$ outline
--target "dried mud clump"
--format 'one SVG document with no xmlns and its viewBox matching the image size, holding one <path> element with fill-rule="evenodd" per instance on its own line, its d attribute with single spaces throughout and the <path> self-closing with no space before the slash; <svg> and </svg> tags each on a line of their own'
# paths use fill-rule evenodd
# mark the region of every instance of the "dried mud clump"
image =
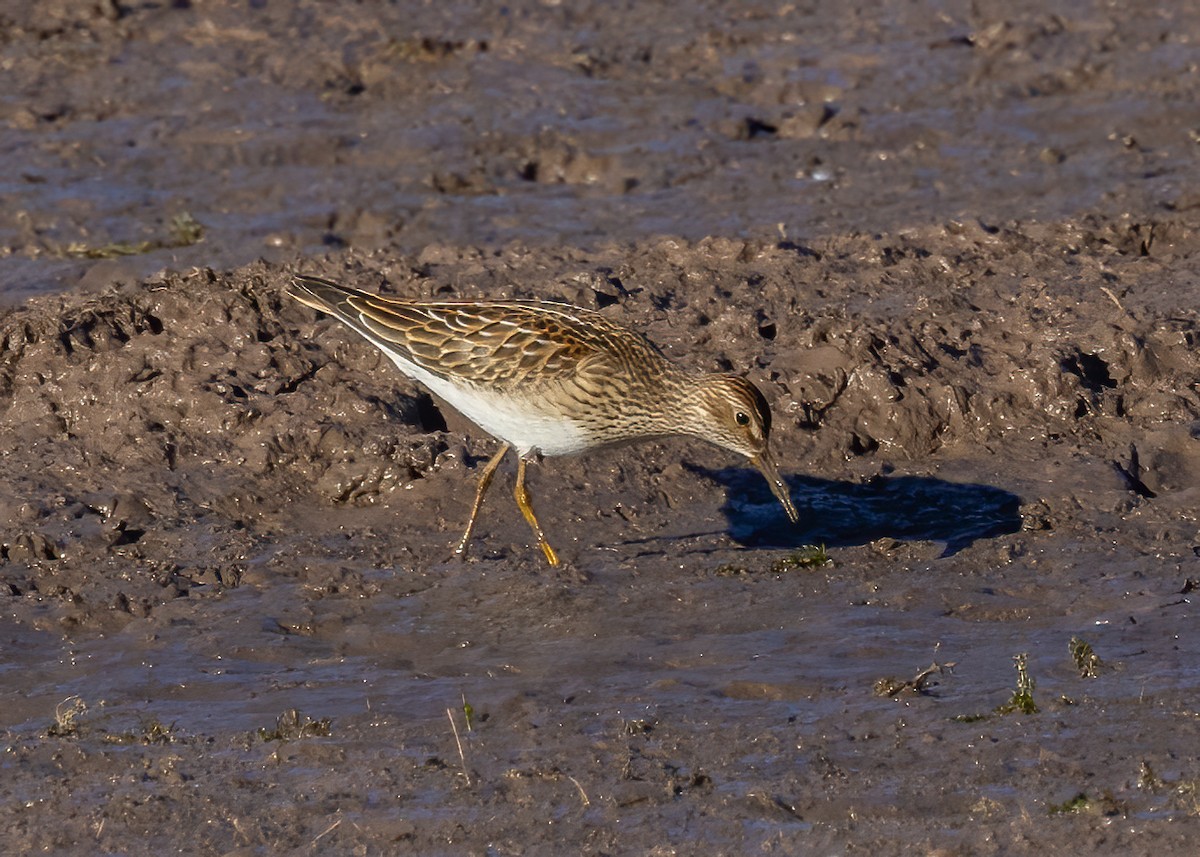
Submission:
<svg viewBox="0 0 1200 857">
<path fill-rule="evenodd" d="M 554 254 L 518 249 L 494 256 L 438 246 L 396 263 L 390 288 L 406 294 L 461 293 L 556 297 L 595 307 L 646 331 L 674 357 L 699 369 L 751 370 L 775 404 L 780 457 L 788 471 L 824 476 L 877 473 L 880 465 L 941 454 L 1004 450 L 1009 457 L 1099 460 L 1116 492 L 1179 503 L 1200 481 L 1195 311 L 1160 312 L 1158 287 L 1180 268 L 1144 255 L 1126 230 L 1091 221 L 1054 227 L 949 225 L 897 236 L 852 236 L 804 245 L 711 239 Z M 369 346 L 282 297 L 287 271 L 259 265 L 221 276 L 205 270 L 94 295 L 39 299 L 0 322 L 0 441 L 6 450 L 0 555 L 9 592 L 54 597 L 78 616 L 100 606 L 118 621 L 203 586 L 236 586 L 249 566 L 272 560 L 303 529 L 319 540 L 339 530 L 330 520 L 300 528 L 307 515 L 383 502 L 405 512 L 407 525 L 438 537 L 446 522 L 429 507 L 421 518 L 396 498 L 444 460 L 451 438 L 435 405 Z M 1180 254 L 1196 239 L 1179 223 L 1158 225 L 1160 251 L 1168 235 Z M 407 542 L 398 532 L 369 544 L 388 552 Z M 341 274 L 371 288 L 381 278 L 359 269 Z M 455 426 L 485 444 L 481 433 L 460 422 Z"/>
<path fill-rule="evenodd" d="M 142 615 L 162 600 L 184 595 L 197 585 L 232 586 L 279 525 L 287 500 L 314 494 L 327 504 L 367 504 L 420 477 L 432 466 L 442 445 L 436 437 L 422 434 L 418 402 L 365 375 L 353 381 L 313 343 L 294 337 L 296 308 L 282 305 L 278 288 L 264 286 L 262 272 L 251 271 L 233 281 L 204 271 L 131 289 L 35 301 L 0 322 L 0 446 L 4 448 L 0 551 L 10 593 L 68 597 L 82 611 L 105 606 L 120 614 Z M 280 313 L 293 313 L 290 326 Z"/>
</svg>

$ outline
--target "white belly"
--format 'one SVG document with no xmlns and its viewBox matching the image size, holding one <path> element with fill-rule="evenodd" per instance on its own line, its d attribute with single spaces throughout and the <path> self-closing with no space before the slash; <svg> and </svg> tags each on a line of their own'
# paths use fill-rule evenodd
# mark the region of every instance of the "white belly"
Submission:
<svg viewBox="0 0 1200 857">
<path fill-rule="evenodd" d="M 431 373 L 388 350 L 383 349 L 404 374 L 422 384 L 488 433 L 513 445 L 521 456 L 536 450 L 547 456 L 576 454 L 589 448 L 588 437 L 582 427 L 574 420 L 554 415 L 547 409 L 514 401 L 510 398 L 471 387 L 457 386 Z"/>
</svg>

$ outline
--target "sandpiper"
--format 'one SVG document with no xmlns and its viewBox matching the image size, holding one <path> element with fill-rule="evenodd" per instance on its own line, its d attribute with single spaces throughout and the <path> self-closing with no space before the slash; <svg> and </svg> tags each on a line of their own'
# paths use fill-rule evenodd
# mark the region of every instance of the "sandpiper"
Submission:
<svg viewBox="0 0 1200 857">
<path fill-rule="evenodd" d="M 768 449 L 771 415 L 767 401 L 753 384 L 738 375 L 689 373 L 668 359 L 647 338 L 592 311 L 556 302 L 503 300 L 413 300 L 385 298 L 312 276 L 296 276 L 288 294 L 309 307 L 332 315 L 383 351 L 405 375 L 417 381 L 502 443 L 482 470 L 469 519 L 455 552 L 464 557 L 486 492 L 503 457 L 514 446 L 519 456 L 514 497 L 550 565 L 559 565 L 558 555 L 547 541 L 535 515 L 525 481 L 527 459 L 533 455 L 556 456 L 584 452 L 602 446 L 671 435 L 693 435 L 744 456 L 761 471 L 792 523 L 799 516 Z"/>
</svg>

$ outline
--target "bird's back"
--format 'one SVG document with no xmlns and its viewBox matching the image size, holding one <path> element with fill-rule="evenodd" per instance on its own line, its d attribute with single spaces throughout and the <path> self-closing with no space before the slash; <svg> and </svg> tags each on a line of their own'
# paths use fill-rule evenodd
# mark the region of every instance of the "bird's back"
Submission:
<svg viewBox="0 0 1200 857">
<path fill-rule="evenodd" d="M 654 345 L 638 333 L 613 322 L 596 312 L 560 303 L 541 301 L 429 301 L 385 298 L 314 277 L 296 277 L 289 294 L 306 305 L 331 314 L 380 347 L 393 352 L 427 372 L 447 380 L 487 386 L 498 392 L 529 385 L 567 381 L 581 371 L 631 372 L 659 371 L 666 360 Z"/>
</svg>

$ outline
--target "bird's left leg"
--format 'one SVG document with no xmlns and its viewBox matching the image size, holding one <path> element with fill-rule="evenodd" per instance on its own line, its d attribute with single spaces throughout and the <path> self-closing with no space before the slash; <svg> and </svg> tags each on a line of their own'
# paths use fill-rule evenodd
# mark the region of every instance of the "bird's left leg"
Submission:
<svg viewBox="0 0 1200 857">
<path fill-rule="evenodd" d="M 551 566 L 558 566 L 560 561 L 555 551 L 547 542 L 533 510 L 530 495 L 525 486 L 526 460 L 523 456 L 518 461 L 518 468 L 514 493 L 516 501 L 526 520 L 530 525 L 547 560 Z"/>
</svg>

